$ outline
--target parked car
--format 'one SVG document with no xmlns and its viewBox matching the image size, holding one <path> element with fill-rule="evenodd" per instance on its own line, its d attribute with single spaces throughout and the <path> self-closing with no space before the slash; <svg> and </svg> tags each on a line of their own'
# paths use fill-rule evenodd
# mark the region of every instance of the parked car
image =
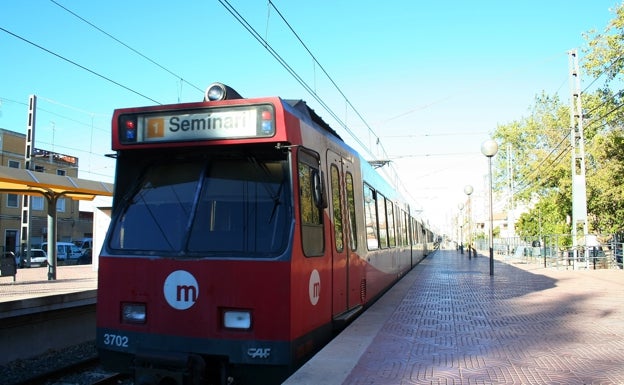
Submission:
<svg viewBox="0 0 624 385">
<path fill-rule="evenodd" d="M 44 250 L 40 249 L 31 249 L 31 256 L 30 263 L 28 263 L 26 253 L 22 253 L 20 257 L 19 263 L 19 267 L 24 268 L 24 267 L 43 266 L 47 266 L 48 262 L 47 261 L 47 254 Z"/>
<path fill-rule="evenodd" d="M 82 254 L 81 250 L 74 244 L 69 242 L 57 242 L 57 260 L 63 261 L 69 259 L 78 259 Z M 43 242 L 41 246 L 41 250 L 42 249 L 48 253 L 47 242 Z"/>
<path fill-rule="evenodd" d="M 83 253 L 78 259 L 78 264 L 91 264 L 92 262 L 92 249 L 86 249 Z"/>
<path fill-rule="evenodd" d="M 93 245 L 93 239 L 91 238 L 83 238 L 83 239 L 75 241 L 74 242 L 75 245 L 81 250 L 81 254 L 84 255 L 87 251 L 88 250 L 92 249 Z"/>
</svg>

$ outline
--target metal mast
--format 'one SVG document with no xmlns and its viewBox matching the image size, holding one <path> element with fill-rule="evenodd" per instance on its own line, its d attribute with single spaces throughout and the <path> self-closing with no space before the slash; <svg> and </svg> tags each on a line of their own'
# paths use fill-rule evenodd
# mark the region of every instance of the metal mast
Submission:
<svg viewBox="0 0 624 385">
<path fill-rule="evenodd" d="M 507 176 L 508 180 L 509 200 L 509 205 L 507 217 L 508 223 L 509 237 L 515 237 L 515 211 L 514 192 L 513 167 L 513 156 L 512 147 L 511 143 L 507 143 Z"/>
<path fill-rule="evenodd" d="M 32 154 L 35 137 L 36 107 L 37 100 L 36 95 L 30 95 L 29 100 L 29 105 L 27 125 L 24 158 L 24 168 L 27 170 L 34 170 L 34 165 L 32 159 Z M 30 263 L 31 253 L 31 243 L 30 228 L 31 216 L 30 205 L 32 200 L 29 195 L 22 195 L 22 204 L 20 248 L 19 253 L 24 253 L 28 264 Z"/>
<path fill-rule="evenodd" d="M 583 129 L 583 117 L 581 100 L 580 79 L 577 52 L 575 49 L 568 52 L 569 58 L 571 98 L 570 115 L 571 129 L 570 136 L 572 151 L 571 161 L 572 179 L 572 236 L 574 252 L 575 257 L 577 254 L 578 238 L 581 233 L 583 236 L 583 241 L 587 239 L 588 230 L 587 213 L 585 159 Z M 587 254 L 585 260 L 588 265 Z M 589 252 L 586 247 L 586 254 Z"/>
</svg>

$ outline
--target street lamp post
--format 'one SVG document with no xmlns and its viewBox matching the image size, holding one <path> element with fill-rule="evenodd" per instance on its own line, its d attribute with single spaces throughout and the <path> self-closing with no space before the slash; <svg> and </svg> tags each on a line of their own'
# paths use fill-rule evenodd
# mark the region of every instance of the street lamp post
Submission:
<svg viewBox="0 0 624 385">
<path fill-rule="evenodd" d="M 490 221 L 489 232 L 489 247 L 490 269 L 490 275 L 492 276 L 494 273 L 493 243 L 493 201 L 492 197 L 493 193 L 492 184 L 492 157 L 497 154 L 498 148 L 497 144 L 494 140 L 490 139 L 483 142 L 481 148 L 481 152 L 488 158 L 489 178 L 489 217 Z"/>
<path fill-rule="evenodd" d="M 464 189 L 464 193 L 468 196 L 468 205 L 467 209 L 468 223 L 468 229 L 467 233 L 468 239 L 467 238 L 468 248 L 468 255 L 470 260 L 472 254 L 472 250 L 471 221 L 471 202 L 470 197 L 473 192 L 473 187 L 470 185 L 466 185 Z"/>
<path fill-rule="evenodd" d="M 458 220 L 458 222 L 460 230 L 460 254 L 464 254 L 463 247 L 463 225 L 464 221 L 463 214 L 464 204 L 459 202 L 458 206 L 460 213 Z"/>
</svg>

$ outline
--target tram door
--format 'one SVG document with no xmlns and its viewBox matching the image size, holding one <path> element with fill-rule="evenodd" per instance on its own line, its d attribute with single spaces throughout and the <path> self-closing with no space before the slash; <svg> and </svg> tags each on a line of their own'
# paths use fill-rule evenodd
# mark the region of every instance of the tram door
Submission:
<svg viewBox="0 0 624 385">
<path fill-rule="evenodd" d="M 346 312 L 349 308 L 350 301 L 358 302 L 358 298 L 349 298 L 349 262 L 352 251 L 355 247 L 355 240 L 352 230 L 352 224 L 355 218 L 353 195 L 353 182 L 352 163 L 332 151 L 328 151 L 329 183 L 329 205 L 332 218 L 332 269 L 333 299 L 332 312 L 334 316 Z"/>
</svg>

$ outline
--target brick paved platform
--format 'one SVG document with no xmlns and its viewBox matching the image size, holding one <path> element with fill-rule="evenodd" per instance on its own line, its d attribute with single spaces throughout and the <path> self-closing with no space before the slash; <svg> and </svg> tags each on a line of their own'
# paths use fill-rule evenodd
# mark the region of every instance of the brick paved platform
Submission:
<svg viewBox="0 0 624 385">
<path fill-rule="evenodd" d="M 51 281 L 47 280 L 47 267 L 18 268 L 15 283 L 12 277 L 0 277 L 0 319 L 13 316 L 39 312 L 79 304 L 95 303 L 97 286 L 97 272 L 92 265 L 76 265 L 72 266 L 61 266 L 57 268 L 56 280 Z"/>
<path fill-rule="evenodd" d="M 56 280 L 50 281 L 47 278 L 47 267 L 22 268 L 17 270 L 16 280 L 14 283 L 12 277 L 0 277 L 0 302 L 4 302 L 50 295 L 61 294 L 97 289 L 97 272 L 92 265 L 57 266 Z"/>
<path fill-rule="evenodd" d="M 285 384 L 381 384 L 385 385 L 432 384 L 624 384 L 624 270 L 559 270 L 502 258 L 495 261 L 493 278 L 489 274 L 489 256 L 471 258 L 453 250 L 436 252 L 416 267 L 381 299 L 288 380 Z"/>
</svg>

